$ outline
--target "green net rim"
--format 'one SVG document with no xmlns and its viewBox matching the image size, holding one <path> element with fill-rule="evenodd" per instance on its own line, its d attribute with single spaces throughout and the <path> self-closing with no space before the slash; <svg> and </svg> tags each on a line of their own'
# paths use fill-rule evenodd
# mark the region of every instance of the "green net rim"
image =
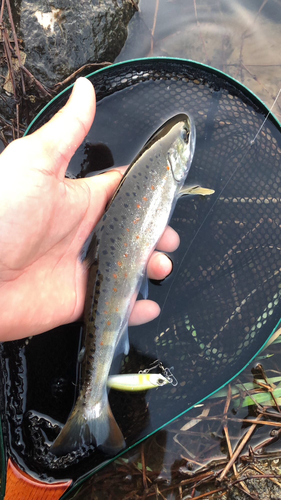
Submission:
<svg viewBox="0 0 281 500">
<path fill-rule="evenodd" d="M 210 73 L 217 75 L 242 90 L 244 94 L 257 104 L 260 109 L 264 112 L 267 118 L 270 118 L 281 132 L 281 124 L 268 106 L 251 90 L 234 78 L 220 70 L 208 65 L 192 60 L 182 58 L 166 57 L 149 57 L 147 58 L 138 58 L 119 62 L 98 70 L 86 75 L 86 78 L 90 78 L 94 75 L 105 72 L 108 73 L 114 72 L 117 67 L 121 66 L 125 67 L 130 65 L 148 61 L 152 62 L 154 61 L 166 63 L 171 63 L 175 62 L 187 64 L 196 68 L 196 67 Z M 231 382 L 238 376 L 249 366 L 265 347 L 268 341 L 279 327 L 281 323 L 280 319 L 268 338 L 257 352 L 244 366 L 241 370 L 210 394 L 176 416 L 145 437 L 142 438 L 122 452 L 98 466 L 94 470 L 87 473 L 74 483 L 66 493 L 60 499 L 64 500 L 73 495 L 78 494 L 81 486 L 96 473 L 128 452 L 133 448 L 157 432 L 170 424 L 182 416 L 197 405 L 202 403 L 222 389 Z M 41 117 L 49 107 L 52 104 L 74 86 L 74 82 L 56 96 L 46 105 L 41 110 L 32 121 L 25 132 L 24 136 L 28 135 L 30 130 L 35 124 L 39 117 Z M 0 437 L 0 446 L 3 452 L 3 448 Z"/>
<path fill-rule="evenodd" d="M 266 115 L 274 120 L 278 128 L 281 130 L 281 124 L 270 108 L 252 91 L 233 77 L 224 72 L 209 65 L 189 59 L 169 57 L 164 57 L 151 57 L 134 59 L 118 62 L 95 71 L 85 76 L 85 78 L 90 78 L 94 75 L 105 72 L 114 72 L 116 67 L 129 65 L 142 62 L 149 61 L 151 62 L 156 61 L 170 62 L 171 63 L 176 62 L 188 64 L 192 66 L 200 68 L 206 71 L 217 75 L 243 90 L 244 93 L 258 104 L 258 106 L 262 108 Z M 47 105 L 45 105 L 28 126 L 24 134 L 24 136 L 28 135 L 30 130 L 35 124 L 38 118 L 42 116 L 51 104 L 52 104 L 65 93 L 69 91 L 74 85 L 74 83 L 67 87 L 50 101 Z"/>
</svg>

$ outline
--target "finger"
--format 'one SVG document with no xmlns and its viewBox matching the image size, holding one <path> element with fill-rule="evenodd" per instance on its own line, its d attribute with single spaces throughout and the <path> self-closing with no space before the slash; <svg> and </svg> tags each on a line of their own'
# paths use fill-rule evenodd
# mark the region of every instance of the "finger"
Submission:
<svg viewBox="0 0 281 500">
<path fill-rule="evenodd" d="M 69 162 L 76 150 L 87 134 L 92 124 L 94 118 L 96 106 L 95 93 L 94 88 L 90 81 L 85 78 L 78 78 L 74 86 L 70 97 L 65 106 L 45 125 L 28 138 L 36 138 L 37 146 L 42 150 L 37 152 L 47 160 L 40 162 L 38 166 L 50 170 L 50 172 L 63 178 Z"/>
<path fill-rule="evenodd" d="M 158 252 L 154 252 L 149 260 L 147 267 L 147 272 L 150 279 L 158 280 L 162 280 L 166 278 L 172 271 L 173 266 L 172 262 L 169 257 L 162 253 Z"/>
<path fill-rule="evenodd" d="M 180 243 L 180 238 L 178 234 L 174 229 L 169 226 L 167 226 L 164 232 L 157 245 L 157 249 L 161 251 L 170 252 L 171 252 L 175 251 L 178 247 Z"/>
<path fill-rule="evenodd" d="M 129 320 L 129 326 L 135 326 L 149 322 L 156 318 L 160 313 L 160 309 L 159 305 L 155 302 L 150 300 L 138 300 L 135 304 Z"/>
</svg>

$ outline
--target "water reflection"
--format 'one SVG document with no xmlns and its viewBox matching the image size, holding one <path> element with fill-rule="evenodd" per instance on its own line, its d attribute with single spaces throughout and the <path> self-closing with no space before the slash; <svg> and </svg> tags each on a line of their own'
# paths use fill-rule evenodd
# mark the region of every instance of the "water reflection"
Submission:
<svg viewBox="0 0 281 500">
<path fill-rule="evenodd" d="M 117 59 L 121 61 L 138 57 L 157 56 L 168 56 L 192 59 L 215 67 L 229 74 L 251 89 L 270 107 L 274 100 L 280 87 L 281 75 L 280 47 L 281 41 L 280 23 L 281 17 L 281 3 L 274 0 L 263 1 L 249 0 L 195 0 L 187 2 L 183 0 L 164 0 L 160 2 L 148 0 L 140 0 L 140 11 L 136 13 L 130 23 L 128 40 Z M 281 114 L 281 101 L 276 104 L 274 111 L 280 120 Z"/>
</svg>

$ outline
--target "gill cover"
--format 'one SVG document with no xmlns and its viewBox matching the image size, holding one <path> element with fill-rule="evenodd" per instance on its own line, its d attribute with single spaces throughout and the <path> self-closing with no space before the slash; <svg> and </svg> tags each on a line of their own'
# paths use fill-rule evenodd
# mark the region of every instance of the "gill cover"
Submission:
<svg viewBox="0 0 281 500">
<path fill-rule="evenodd" d="M 183 184 L 191 165 L 195 149 L 196 135 L 196 129 L 192 118 L 185 114 L 179 114 L 168 122 L 170 126 L 171 134 L 173 139 L 170 147 L 167 153 L 167 160 L 173 174 L 175 181 Z"/>
</svg>

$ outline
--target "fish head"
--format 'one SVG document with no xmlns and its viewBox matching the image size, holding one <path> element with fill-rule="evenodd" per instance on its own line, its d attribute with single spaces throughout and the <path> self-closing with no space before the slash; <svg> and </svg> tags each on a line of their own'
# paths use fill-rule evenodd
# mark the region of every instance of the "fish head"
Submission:
<svg viewBox="0 0 281 500">
<path fill-rule="evenodd" d="M 174 180 L 178 183 L 180 188 L 183 185 L 190 168 L 195 150 L 196 134 L 196 130 L 194 122 L 192 118 L 186 114 L 178 114 L 169 120 L 166 125 L 169 130 L 166 137 L 169 138 L 169 147 L 167 153 L 167 157 L 168 165 L 172 172 Z"/>
</svg>

